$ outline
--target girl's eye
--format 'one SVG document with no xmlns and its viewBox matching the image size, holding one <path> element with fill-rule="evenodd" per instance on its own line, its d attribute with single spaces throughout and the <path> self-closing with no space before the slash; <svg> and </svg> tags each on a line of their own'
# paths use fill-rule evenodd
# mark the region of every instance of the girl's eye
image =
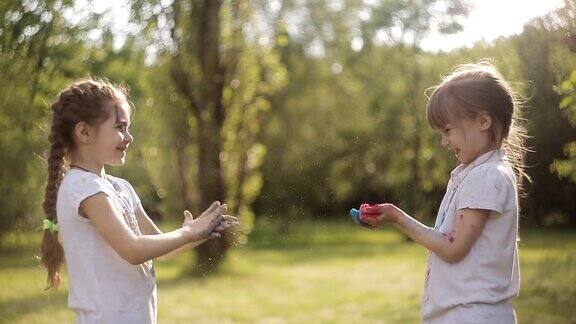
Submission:
<svg viewBox="0 0 576 324">
<path fill-rule="evenodd" d="M 443 131 L 447 134 L 449 134 L 451 130 L 450 128 L 447 128 Z"/>
</svg>

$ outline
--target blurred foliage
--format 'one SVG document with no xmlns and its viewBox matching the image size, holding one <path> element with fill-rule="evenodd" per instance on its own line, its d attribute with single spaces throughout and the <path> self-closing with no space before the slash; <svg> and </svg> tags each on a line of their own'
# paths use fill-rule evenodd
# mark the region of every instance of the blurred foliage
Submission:
<svg viewBox="0 0 576 324">
<path fill-rule="evenodd" d="M 554 21 L 564 32 L 566 42 L 571 53 L 564 56 L 573 56 L 576 51 L 576 1 L 565 0 L 565 7 L 558 11 Z M 576 70 L 573 70 L 568 78 L 562 82 L 556 89 L 559 95 L 563 97 L 559 105 L 572 126 L 576 127 Z M 567 178 L 576 184 L 576 141 L 568 142 L 564 147 L 564 152 L 567 158 L 555 160 L 551 167 L 560 177 Z M 564 64 L 564 59 L 557 64 Z"/>
<path fill-rule="evenodd" d="M 99 17 L 95 15 L 86 20 L 82 26 L 72 25 L 61 16 L 60 12 L 71 9 L 72 1 L 3 1 L 0 8 L 0 84 L 0 174 L 0 235 L 14 226 L 27 226 L 31 220 L 37 221 L 40 212 L 45 174 L 43 158 L 47 140 L 46 128 L 50 110 L 48 105 L 58 90 L 64 87 L 75 79 L 87 73 L 87 45 L 82 35 L 96 25 Z"/>
<path fill-rule="evenodd" d="M 346 211 L 362 202 L 393 201 L 426 222 L 433 219 L 455 161 L 439 144 L 440 138 L 428 126 L 425 115 L 426 89 L 434 85 L 456 65 L 489 57 L 525 99 L 521 109 L 530 136 L 527 160 L 533 183 L 526 183 L 526 197 L 522 199 L 523 222 L 533 224 L 576 223 L 575 140 L 576 66 L 573 1 L 567 1 L 562 9 L 529 22 L 521 34 L 448 52 L 431 53 L 420 49 L 420 42 L 430 31 L 457 32 L 468 9 L 466 1 L 357 1 L 222 1 L 218 13 L 218 33 L 207 41 L 217 41 L 218 66 L 219 101 L 225 112 L 221 125 L 215 124 L 215 109 L 199 115 L 194 103 L 208 90 L 202 71 L 200 38 L 204 35 L 196 17 L 201 17 L 201 10 L 189 1 L 132 0 L 132 31 L 120 36 L 105 23 L 106 12 L 97 14 L 90 12 L 72 23 L 74 1 L 4 1 L 0 6 L 0 174 L 0 234 L 16 226 L 34 227 L 39 223 L 45 176 L 44 153 L 47 147 L 46 132 L 49 122 L 49 105 L 60 90 L 76 79 L 92 75 L 129 85 L 135 109 L 132 126 L 135 137 L 125 168 L 111 170 L 135 185 L 148 212 L 155 218 L 180 219 L 184 207 L 199 212 L 203 206 L 199 148 L 212 148 L 213 138 L 202 137 L 200 128 L 209 124 L 211 136 L 218 139 L 218 151 L 210 153 L 221 166 L 222 191 L 233 212 L 241 216 L 247 234 L 255 222 L 277 221 L 281 233 L 289 230 L 291 223 L 307 219 L 346 217 Z"/>
<path fill-rule="evenodd" d="M 573 71 L 569 78 L 560 84 L 559 91 L 560 94 L 564 95 L 564 97 L 560 103 L 560 105 L 572 125 L 576 127 L 576 71 Z M 559 176 L 571 179 L 571 181 L 576 182 L 576 142 L 570 142 L 565 145 L 565 152 L 568 158 L 563 160 L 556 160 L 552 166 L 552 168 Z"/>
</svg>

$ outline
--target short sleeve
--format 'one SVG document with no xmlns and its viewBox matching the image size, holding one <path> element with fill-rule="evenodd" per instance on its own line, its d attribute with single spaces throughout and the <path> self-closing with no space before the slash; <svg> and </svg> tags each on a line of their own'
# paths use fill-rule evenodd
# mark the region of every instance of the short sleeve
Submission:
<svg viewBox="0 0 576 324">
<path fill-rule="evenodd" d="M 464 178 L 459 186 L 456 204 L 456 209 L 479 209 L 490 210 L 502 214 L 504 211 L 508 197 L 513 186 L 510 179 L 495 165 L 487 165 L 474 170 Z"/>
<path fill-rule="evenodd" d="M 134 210 L 138 210 L 141 206 L 141 201 L 138 195 L 133 187 L 127 180 L 123 179 L 121 179 L 121 180 L 123 184 L 128 190 L 129 195 L 130 195 Z"/>
<path fill-rule="evenodd" d="M 97 194 L 97 193 L 102 192 L 112 198 L 111 189 L 105 184 L 105 180 L 97 176 L 92 174 L 87 173 L 81 175 L 73 180 L 70 192 L 72 205 L 75 211 L 79 214 L 79 208 L 81 203 L 86 199 Z"/>
</svg>

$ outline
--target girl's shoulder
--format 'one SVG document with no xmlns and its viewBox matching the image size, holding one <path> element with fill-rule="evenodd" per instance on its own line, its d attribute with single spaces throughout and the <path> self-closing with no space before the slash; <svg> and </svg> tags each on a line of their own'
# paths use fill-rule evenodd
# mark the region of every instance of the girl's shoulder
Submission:
<svg viewBox="0 0 576 324">
<path fill-rule="evenodd" d="M 103 179 L 97 176 L 96 174 L 89 172 L 72 168 L 65 175 L 60 186 L 61 189 L 64 190 L 76 191 L 87 187 L 98 186 L 103 185 Z"/>
<path fill-rule="evenodd" d="M 113 191 L 110 184 L 104 179 L 93 173 L 81 170 L 74 169 L 70 169 L 65 175 L 58 190 L 57 199 L 62 208 L 72 207 L 73 212 L 68 212 L 69 215 L 74 215 L 77 211 L 81 203 L 87 198 L 101 192 L 113 198 Z M 65 214 L 64 210 L 60 210 L 60 218 L 65 218 Z"/>
<path fill-rule="evenodd" d="M 512 186 L 516 183 L 515 176 L 514 172 L 510 164 L 505 160 L 501 160 L 499 161 L 492 161 L 485 163 L 479 165 L 472 169 L 465 179 L 466 182 L 483 183 L 500 183 Z"/>
<path fill-rule="evenodd" d="M 130 198 L 134 198 L 138 199 L 134 189 L 130 183 L 125 179 L 108 174 L 103 178 L 93 173 L 82 170 L 74 169 L 70 169 L 66 174 L 60 186 L 59 193 L 75 196 L 83 196 L 83 192 L 88 194 L 101 191 L 112 197 L 116 197 L 117 194 L 124 195 Z"/>
</svg>

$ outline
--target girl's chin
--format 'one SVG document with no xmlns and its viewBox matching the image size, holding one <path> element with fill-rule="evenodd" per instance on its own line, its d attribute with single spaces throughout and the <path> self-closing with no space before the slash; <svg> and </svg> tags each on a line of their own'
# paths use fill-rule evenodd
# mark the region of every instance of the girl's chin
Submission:
<svg viewBox="0 0 576 324">
<path fill-rule="evenodd" d="M 108 163 L 108 165 L 113 166 L 123 166 L 125 163 L 125 157 L 124 157 L 119 160 L 111 161 L 113 162 Z"/>
</svg>

